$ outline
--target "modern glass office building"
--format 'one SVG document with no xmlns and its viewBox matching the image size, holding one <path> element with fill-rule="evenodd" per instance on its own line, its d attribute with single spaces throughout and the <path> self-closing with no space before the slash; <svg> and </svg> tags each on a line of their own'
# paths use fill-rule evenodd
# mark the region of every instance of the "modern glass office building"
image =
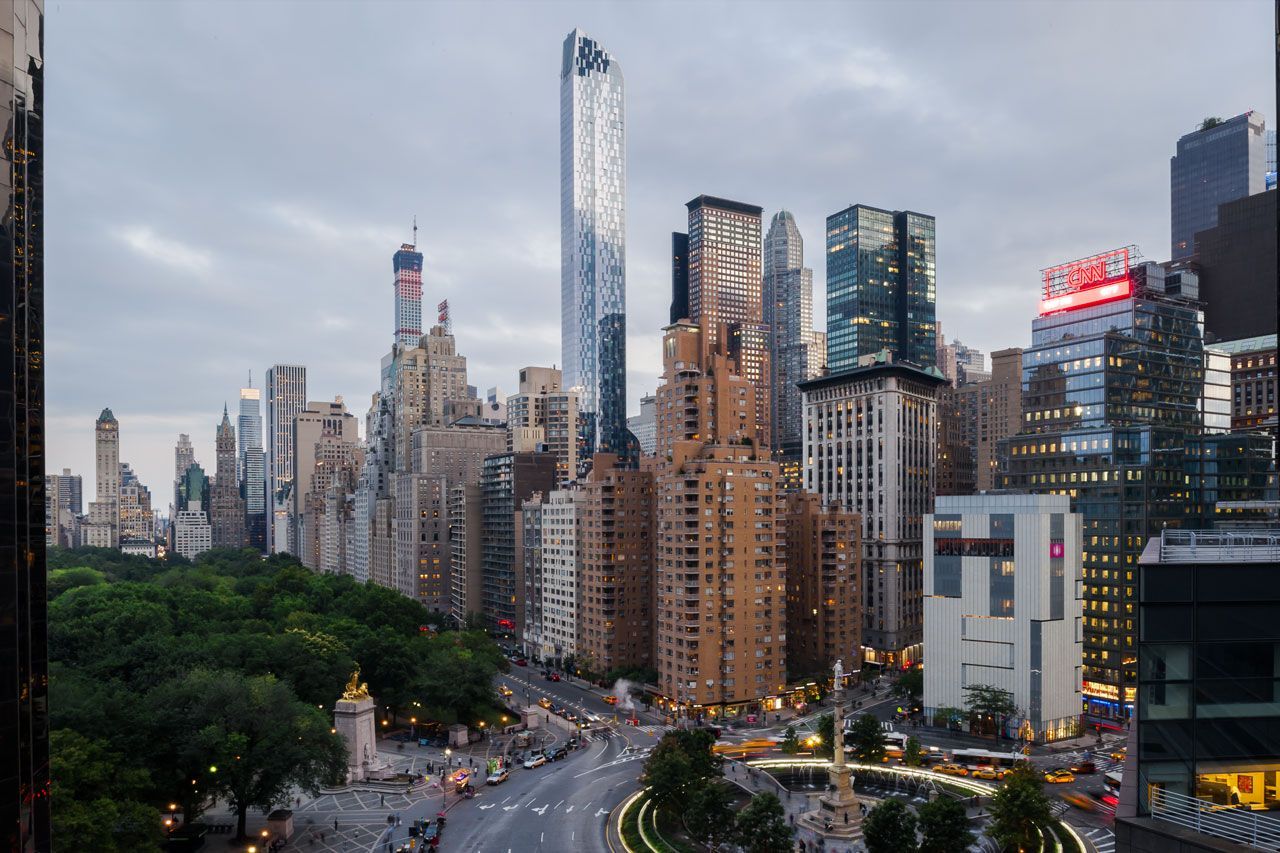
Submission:
<svg viewBox="0 0 1280 853">
<path fill-rule="evenodd" d="M 1198 130 L 1180 137 L 1170 164 L 1171 188 L 1171 258 L 1176 261 L 1196 253 L 1195 233 L 1217 225 L 1219 204 L 1264 191 L 1266 167 L 1265 120 L 1260 112 L 1251 111 L 1218 123 L 1208 119 Z"/>
<path fill-rule="evenodd" d="M 896 359 L 927 368 L 936 365 L 935 254 L 936 230 L 934 217 L 908 211 L 889 211 L 858 204 L 827 217 L 827 364 L 832 373 L 856 367 L 859 358 L 888 348 Z"/>
<path fill-rule="evenodd" d="M 1136 561 L 1151 534 L 1186 523 L 1196 501 L 1187 477 L 1187 438 L 1202 433 L 1205 354 L 1201 336 L 1202 312 L 1192 296 L 1167 293 L 1162 266 L 1137 261 L 1136 247 L 1125 248 L 1045 270 L 1041 315 L 1032 322 L 1032 345 L 1023 352 L 1023 433 L 1008 439 L 1002 485 L 1034 492 L 1067 494 L 1083 520 L 1084 666 L 1082 672 L 1086 709 L 1098 720 L 1125 718 L 1132 712 L 1136 682 Z"/>
<path fill-rule="evenodd" d="M 630 446 L 626 429 L 625 134 L 624 88 L 621 67 L 598 42 L 576 28 L 564 40 L 561 79 L 561 261 L 562 359 L 565 388 L 580 388 L 584 458 L 589 458 L 596 450 L 626 455 Z"/>
</svg>

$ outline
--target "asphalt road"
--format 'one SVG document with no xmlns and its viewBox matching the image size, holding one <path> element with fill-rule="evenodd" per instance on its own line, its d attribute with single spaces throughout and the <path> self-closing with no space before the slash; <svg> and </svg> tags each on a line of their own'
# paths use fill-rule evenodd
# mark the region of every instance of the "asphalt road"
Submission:
<svg viewBox="0 0 1280 853">
<path fill-rule="evenodd" d="M 570 753 L 565 759 L 532 769 L 514 768 L 506 782 L 495 786 L 480 785 L 474 798 L 467 801 L 452 793 L 446 794 L 447 820 L 439 850 L 473 853 L 522 853 L 532 851 L 606 850 L 606 816 L 629 794 L 638 789 L 643 760 L 666 728 L 642 711 L 640 727 L 614 723 L 584 735 L 585 746 Z M 589 712 L 609 720 L 625 717 L 599 695 L 572 683 L 544 681 L 537 669 L 513 668 L 512 672 L 497 679 L 515 692 L 509 701 L 516 706 L 523 704 L 527 693 L 530 706 L 543 696 L 578 713 Z M 390 836 L 392 850 L 408 839 L 408 827 L 413 818 L 434 817 L 443 802 L 437 795 L 401 813 L 402 823 Z M 545 728 L 555 735 L 553 743 L 563 743 L 571 733 L 553 723 Z M 386 839 L 374 847 L 375 853 L 386 850 Z"/>
</svg>

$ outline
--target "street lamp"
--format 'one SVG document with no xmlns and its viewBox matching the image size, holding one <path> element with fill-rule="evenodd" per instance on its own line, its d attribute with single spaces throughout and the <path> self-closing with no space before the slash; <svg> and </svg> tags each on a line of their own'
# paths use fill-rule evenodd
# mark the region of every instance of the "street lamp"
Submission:
<svg viewBox="0 0 1280 853">
<path fill-rule="evenodd" d="M 451 759 L 452 751 L 450 747 L 446 747 L 444 751 L 444 755 L 446 759 L 447 766 L 451 767 Z"/>
</svg>

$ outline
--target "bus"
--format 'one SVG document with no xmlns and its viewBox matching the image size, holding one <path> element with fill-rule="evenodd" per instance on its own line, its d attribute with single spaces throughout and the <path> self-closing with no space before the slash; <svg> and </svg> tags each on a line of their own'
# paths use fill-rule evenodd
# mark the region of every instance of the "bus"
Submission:
<svg viewBox="0 0 1280 853">
<path fill-rule="evenodd" d="M 1023 754 L 1012 752 L 997 752 L 979 749 L 961 749 L 953 751 L 951 761 L 971 769 L 980 766 L 988 766 L 1009 769 L 1027 758 Z"/>
</svg>

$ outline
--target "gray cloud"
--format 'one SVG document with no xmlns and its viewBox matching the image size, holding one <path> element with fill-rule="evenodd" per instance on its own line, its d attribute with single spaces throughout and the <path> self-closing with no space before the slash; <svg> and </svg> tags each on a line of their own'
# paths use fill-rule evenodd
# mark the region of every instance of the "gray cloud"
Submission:
<svg viewBox="0 0 1280 853">
<path fill-rule="evenodd" d="M 852 202 L 918 210 L 938 216 L 938 306 L 945 333 L 987 350 L 1026 343 L 1041 266 L 1136 241 L 1148 257 L 1164 260 L 1168 243 L 1168 161 L 1176 138 L 1206 115 L 1271 109 L 1276 100 L 1268 2 L 877 3 L 117 3 L 51 3 L 48 12 L 47 259 L 49 464 L 92 475 L 92 420 L 108 404 L 122 423 L 122 448 L 161 507 L 169 501 L 175 433 L 191 432 L 201 462 L 211 465 L 214 426 L 246 377 L 278 361 L 305 363 L 313 400 L 340 394 L 362 416 L 392 334 L 391 256 L 418 217 L 427 305 L 448 297 L 474 385 L 513 388 L 519 366 L 559 362 L 558 72 L 561 40 L 576 25 L 600 39 L 622 64 L 628 88 L 628 375 L 631 404 L 657 384 L 659 328 L 667 317 L 669 232 L 684 226 L 684 201 L 704 191 L 795 212 L 821 292 L 824 217 Z"/>
</svg>

